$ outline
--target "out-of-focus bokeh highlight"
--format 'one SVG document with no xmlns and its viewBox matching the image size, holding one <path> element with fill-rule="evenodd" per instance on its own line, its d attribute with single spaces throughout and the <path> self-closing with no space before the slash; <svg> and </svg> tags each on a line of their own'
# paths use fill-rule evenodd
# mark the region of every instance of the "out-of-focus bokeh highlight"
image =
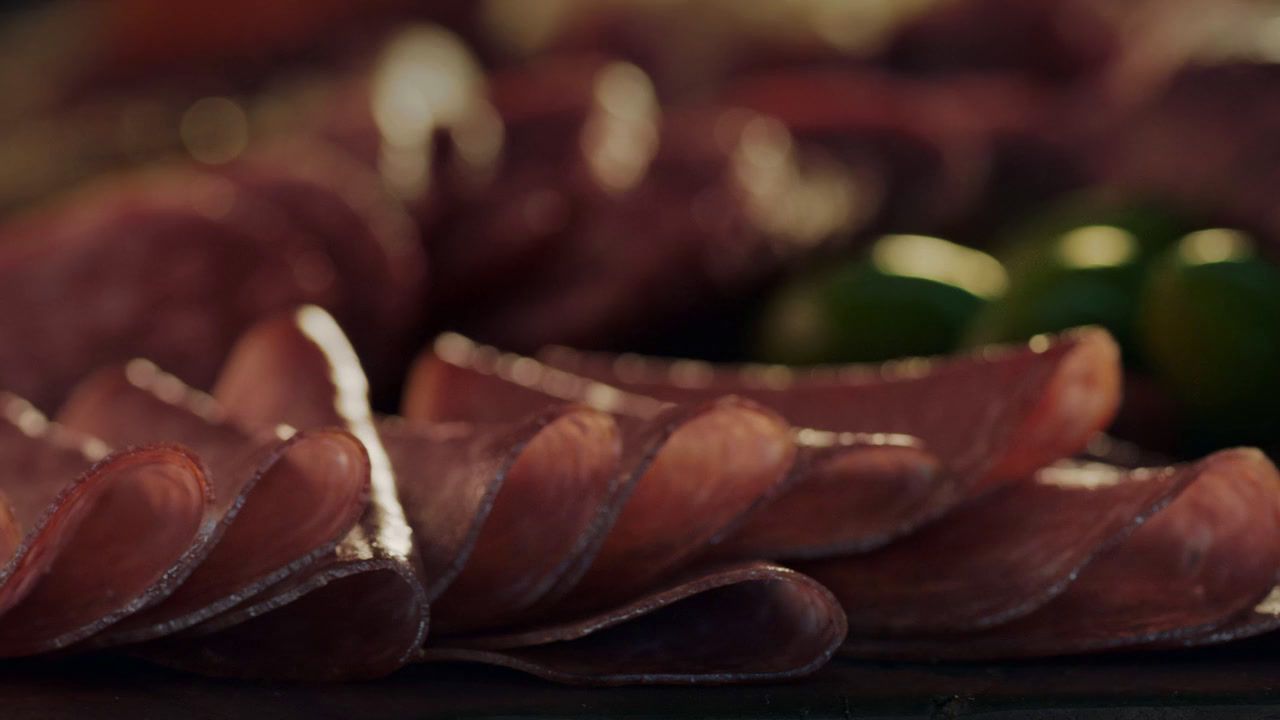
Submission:
<svg viewBox="0 0 1280 720">
<path fill-rule="evenodd" d="M 306 301 L 329 307 L 357 344 L 387 410 L 411 354 L 435 332 L 451 328 L 521 352 L 552 344 L 732 360 L 819 364 L 950 353 L 1086 324 L 1105 325 L 1122 343 L 1130 379 L 1117 434 L 1173 456 L 1244 442 L 1280 449 L 1280 88 L 1280 2 L 1233 0 L 527 0 L 307 0 L 190 2 L 57 0 L 4 5 L 0 28 L 0 385 L 53 410 L 73 381 L 100 364 L 146 355 L 198 385 L 208 384 L 233 338 L 256 317 Z"/>
</svg>

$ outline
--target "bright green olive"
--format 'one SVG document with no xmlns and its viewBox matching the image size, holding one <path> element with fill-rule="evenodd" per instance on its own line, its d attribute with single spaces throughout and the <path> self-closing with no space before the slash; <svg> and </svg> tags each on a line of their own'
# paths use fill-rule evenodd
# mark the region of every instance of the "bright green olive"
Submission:
<svg viewBox="0 0 1280 720">
<path fill-rule="evenodd" d="M 1007 279 L 999 262 L 984 253 L 936 238 L 910 235 L 892 235 L 881 238 L 872 246 L 869 258 L 819 269 L 798 277 L 779 290 L 766 307 L 760 322 L 757 345 L 759 359 L 790 364 L 878 361 L 906 356 L 939 354 L 954 350 L 969 322 L 989 299 L 1002 293 Z"/>
</svg>

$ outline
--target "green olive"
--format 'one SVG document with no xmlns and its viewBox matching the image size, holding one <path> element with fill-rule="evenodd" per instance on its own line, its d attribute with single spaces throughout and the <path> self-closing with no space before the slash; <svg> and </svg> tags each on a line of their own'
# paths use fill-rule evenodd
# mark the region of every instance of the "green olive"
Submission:
<svg viewBox="0 0 1280 720">
<path fill-rule="evenodd" d="M 1186 222 L 1156 207 L 1136 204 L 1116 205 L 1097 200 L 1075 199 L 1021 226 L 1008 237 L 1003 258 L 1011 277 L 1009 290 L 999 302 L 992 303 L 976 319 L 965 340 L 972 345 L 1023 340 L 1039 333 L 1059 331 L 1081 325 L 1101 325 L 1118 338 L 1131 364 L 1141 364 L 1134 337 L 1135 311 L 1149 262 L 1185 231 Z"/>
<path fill-rule="evenodd" d="M 1140 339 L 1152 367 L 1161 380 L 1199 421 L 1191 431 L 1207 443 L 1273 441 L 1280 426 L 1280 269 L 1256 255 L 1250 238 L 1237 230 L 1213 229 L 1187 234 L 1154 265 L 1143 294 L 1139 313 Z"/>
<path fill-rule="evenodd" d="M 989 255 L 936 238 L 908 235 L 891 235 L 877 240 L 866 260 L 849 261 L 801 275 L 779 290 L 767 305 L 760 322 L 757 345 L 760 360 L 794 364 L 879 361 L 907 356 L 940 354 L 954 350 L 967 326 L 988 300 L 1002 292 L 1006 279 L 1002 266 Z"/>
</svg>

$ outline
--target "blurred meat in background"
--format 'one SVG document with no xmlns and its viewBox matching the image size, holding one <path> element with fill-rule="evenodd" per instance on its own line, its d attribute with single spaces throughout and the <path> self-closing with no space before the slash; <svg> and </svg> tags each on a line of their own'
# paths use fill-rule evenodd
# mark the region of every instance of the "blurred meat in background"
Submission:
<svg viewBox="0 0 1280 720">
<path fill-rule="evenodd" d="M 728 360 L 823 364 L 945 353 L 1089 323 L 1106 326 L 1123 344 L 1131 389 L 1115 433 L 1175 456 L 1248 441 L 1280 449 L 1280 215 L 1273 201 L 1280 161 L 1280 3 L 1200 0 L 774 0 L 588 0 L 188 2 L 66 0 L 9 5 L 0 25 L 0 384 L 54 411 L 73 383 L 93 368 L 144 354 L 198 386 L 208 386 L 235 337 L 258 317 L 306 301 L 332 310 L 367 362 L 384 409 L 392 407 L 409 358 L 433 333 L 450 328 L 519 352 L 552 344 Z"/>
</svg>

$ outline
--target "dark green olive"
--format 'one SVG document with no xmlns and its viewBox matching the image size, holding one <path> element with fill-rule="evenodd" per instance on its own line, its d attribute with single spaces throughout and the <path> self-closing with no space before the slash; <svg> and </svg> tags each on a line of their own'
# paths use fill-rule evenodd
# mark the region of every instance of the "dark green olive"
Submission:
<svg viewBox="0 0 1280 720">
<path fill-rule="evenodd" d="M 907 235 L 881 237 L 872 247 L 869 258 L 819 269 L 794 279 L 775 294 L 766 307 L 759 326 L 757 346 L 759 359 L 790 364 L 878 361 L 907 356 L 941 354 L 955 349 L 967 325 L 986 303 L 1005 289 L 1006 276 L 998 261 L 983 253 L 936 238 Z"/>
<path fill-rule="evenodd" d="M 975 321 L 966 339 L 970 345 L 1023 340 L 1039 333 L 1059 331 L 1081 325 L 1099 325 L 1108 329 L 1120 342 L 1130 363 L 1139 365 L 1141 356 L 1133 339 L 1136 309 L 1149 262 L 1185 231 L 1185 221 L 1150 205 L 1111 205 L 1098 200 L 1078 199 L 1067 203 L 1023 225 L 1009 236 L 1002 256 L 1011 278 L 1009 290 L 999 302 L 991 303 Z"/>
<path fill-rule="evenodd" d="M 1143 294 L 1139 314 L 1139 337 L 1154 372 L 1199 421 L 1192 431 L 1211 445 L 1223 442 L 1258 442 L 1274 438 L 1280 426 L 1280 269 L 1256 255 L 1249 237 L 1235 230 L 1213 229 L 1187 234 L 1154 265 Z"/>
</svg>

